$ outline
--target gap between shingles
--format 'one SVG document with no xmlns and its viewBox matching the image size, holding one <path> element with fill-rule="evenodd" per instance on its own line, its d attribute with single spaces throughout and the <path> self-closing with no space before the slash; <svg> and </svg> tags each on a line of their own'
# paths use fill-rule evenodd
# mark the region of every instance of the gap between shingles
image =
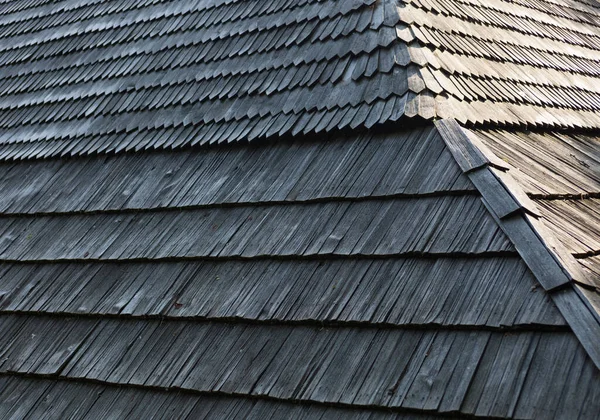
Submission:
<svg viewBox="0 0 600 420">
<path fill-rule="evenodd" d="M 179 387 L 166 387 L 162 386 L 112 382 L 97 379 L 18 372 L 0 372 L 0 377 L 26 379 L 38 381 L 58 381 L 90 386 L 100 385 L 114 389 L 127 389 L 166 394 L 173 394 L 177 393 L 191 396 L 221 398 L 233 398 L 267 402 L 308 406 L 315 406 L 323 408 L 332 408 L 358 410 L 366 412 L 371 411 L 388 414 L 392 413 L 420 415 L 424 418 L 434 416 L 441 418 L 457 418 L 472 419 L 481 418 L 474 415 L 456 412 L 450 412 L 444 413 L 431 410 L 423 410 L 400 407 L 391 407 L 371 404 L 367 405 L 359 405 L 336 402 L 328 402 L 312 400 L 286 399 L 266 395 L 237 393 L 220 391 L 203 391 Z"/>
<path fill-rule="evenodd" d="M 565 200 L 563 201 L 572 200 L 600 199 L 600 192 L 591 192 L 593 193 L 570 194 L 538 194 L 528 193 L 529 198 L 540 201 L 558 201 Z"/>
<path fill-rule="evenodd" d="M 145 263 L 168 263 L 191 262 L 241 262 L 264 261 L 304 261 L 375 260 L 398 259 L 425 259 L 429 260 L 442 259 L 477 259 L 500 258 L 520 258 L 519 253 L 515 250 L 506 250 L 502 251 L 486 251 L 477 253 L 457 252 L 435 253 L 412 251 L 394 254 L 343 254 L 271 255 L 244 256 L 238 255 L 216 256 L 186 256 L 153 258 L 147 257 L 141 257 L 122 259 L 78 258 L 32 259 L 0 259 L 0 264 L 12 264 L 35 265 L 76 263 L 97 264 L 122 264 Z"/>
<path fill-rule="evenodd" d="M 167 316 L 160 314 L 132 315 L 128 314 L 53 312 L 0 310 L 0 316 L 14 316 L 20 318 L 46 318 L 72 320 L 77 317 L 81 320 L 101 321 L 105 320 L 129 322 L 140 321 L 157 321 L 163 323 L 193 322 L 198 323 L 222 325 L 238 325 L 268 327 L 309 327 L 323 329 L 359 328 L 365 330 L 459 331 L 470 331 L 504 333 L 526 333 L 571 332 L 571 328 L 566 325 L 532 324 L 519 324 L 511 326 L 500 326 L 456 324 L 439 324 L 435 323 L 419 324 L 395 324 L 387 322 L 375 323 L 371 321 L 350 321 L 318 320 L 312 319 L 296 320 L 257 319 L 237 317 L 224 317 L 214 318 L 199 316 Z"/>
<path fill-rule="evenodd" d="M 583 253 L 576 253 L 572 254 L 575 259 L 585 259 L 593 257 L 600 256 L 600 250 L 594 250 Z"/>
<path fill-rule="evenodd" d="M 263 201 L 241 202 L 231 202 L 202 204 L 182 206 L 167 206 L 144 208 L 122 208 L 87 210 L 63 211 L 52 212 L 48 211 L 30 212 L 0 212 L 0 218 L 7 217 L 18 217 L 27 218 L 32 217 L 93 215 L 114 214 L 123 215 L 143 213 L 176 212 L 209 209 L 218 209 L 264 207 L 304 205 L 346 202 L 389 201 L 393 200 L 437 198 L 464 196 L 470 196 L 475 197 L 480 196 L 479 192 L 475 190 L 454 190 L 450 191 L 440 191 L 417 194 L 409 194 L 403 193 L 383 195 L 378 195 L 350 197 L 337 196 L 324 197 L 301 200 L 283 200 Z"/>
</svg>

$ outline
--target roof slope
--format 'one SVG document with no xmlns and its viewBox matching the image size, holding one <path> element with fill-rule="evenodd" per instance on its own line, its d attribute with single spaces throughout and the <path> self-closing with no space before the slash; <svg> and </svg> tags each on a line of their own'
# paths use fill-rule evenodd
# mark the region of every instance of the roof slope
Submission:
<svg viewBox="0 0 600 420">
<path fill-rule="evenodd" d="M 262 414 L 301 409 L 309 417 L 342 415 L 344 409 L 384 416 L 383 409 L 408 419 L 420 413 L 510 417 L 586 417 L 588 410 L 598 410 L 598 371 L 561 314 L 519 256 L 432 126 L 389 134 L 365 134 L 360 137 L 216 148 L 200 155 L 192 150 L 2 164 L 8 200 L 2 202 L 1 265 L 3 284 L 0 331 L 7 343 L 2 350 L 3 416 L 53 407 L 54 418 L 65 417 L 81 404 L 91 417 L 144 409 L 136 402 L 145 400 L 157 414 L 187 400 L 191 409 L 230 410 L 260 418 Z M 90 397 L 89 389 L 101 390 L 97 398 Z"/>
<path fill-rule="evenodd" d="M 408 47 L 397 40 L 395 27 L 400 20 L 393 2 L 381 3 L 374 0 L 328 1 L 287 0 L 266 3 L 258 0 L 246 2 L 180 0 L 164 2 L 109 3 L 103 2 L 64 2 L 64 9 L 51 3 L 32 8 L 28 2 L 13 2 L 3 7 L 23 10 L 4 13 L 2 37 L 6 42 L 0 57 L 3 72 L 0 127 L 1 156 L 15 158 L 168 147 L 219 142 L 363 126 L 400 118 L 409 99 L 408 77 L 410 61 Z"/>
<path fill-rule="evenodd" d="M 593 231 L 596 227 L 597 217 L 585 220 L 581 217 L 575 222 L 568 220 L 575 212 L 557 211 L 549 217 L 548 204 L 541 200 L 532 201 L 513 177 L 513 173 L 519 179 L 520 175 L 518 170 L 508 164 L 480 140 L 479 136 L 494 137 L 484 132 L 478 134 L 464 130 L 453 119 L 436 122 L 450 150 L 463 170 L 481 194 L 486 206 L 541 284 L 549 294 L 599 369 L 600 367 L 600 348 L 597 343 L 600 338 L 600 313 L 597 309 L 597 290 L 599 283 L 598 275 L 585 269 L 575 260 L 571 241 L 566 240 L 573 231 L 565 227 L 577 224 L 579 231 L 584 231 L 586 225 L 590 225 Z M 545 211 L 539 212 L 536 203 L 544 205 Z M 549 144 L 542 145 L 552 151 Z M 593 245 L 588 238 L 586 243 Z"/>
<path fill-rule="evenodd" d="M 520 1 L 399 2 L 395 0 L 288 0 L 265 3 L 260 1 L 151 1 L 131 3 L 94 2 L 43 2 L 13 1 L 0 4 L 0 67 L 0 159 L 12 159 L 166 148 L 359 128 L 394 122 L 407 117 L 453 117 L 470 124 L 486 124 L 591 128 L 600 126 L 599 8 L 592 3 L 572 2 L 565 9 L 548 0 L 538 2 Z"/>
<path fill-rule="evenodd" d="M 441 94 L 446 100 L 438 100 L 437 115 L 443 118 L 451 117 L 470 125 L 508 125 L 520 127 L 583 128 L 595 129 L 600 127 L 600 82 L 600 7 L 597 1 L 463 0 L 454 1 L 432 0 L 410 0 L 400 7 L 402 21 L 410 24 L 410 30 L 422 51 L 429 51 L 433 54 L 423 54 L 419 62 L 425 85 L 430 91 Z"/>
</svg>

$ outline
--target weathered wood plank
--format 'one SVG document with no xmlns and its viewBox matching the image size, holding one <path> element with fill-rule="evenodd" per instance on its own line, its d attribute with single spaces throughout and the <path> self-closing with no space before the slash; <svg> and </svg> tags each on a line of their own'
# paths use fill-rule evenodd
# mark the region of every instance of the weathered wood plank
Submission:
<svg viewBox="0 0 600 420">
<path fill-rule="evenodd" d="M 450 151 L 461 168 L 466 173 L 490 164 L 488 160 L 478 148 L 474 146 L 465 133 L 462 127 L 453 119 L 443 119 L 435 122 L 435 126 L 440 133 Z"/>
</svg>

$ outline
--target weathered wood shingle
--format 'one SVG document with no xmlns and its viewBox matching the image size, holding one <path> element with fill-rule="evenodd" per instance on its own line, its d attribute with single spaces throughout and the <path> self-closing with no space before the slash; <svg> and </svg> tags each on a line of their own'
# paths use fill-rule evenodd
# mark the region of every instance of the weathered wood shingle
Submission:
<svg viewBox="0 0 600 420">
<path fill-rule="evenodd" d="M 500 132 L 489 133 L 485 131 L 471 132 L 462 128 L 454 120 L 435 122 L 441 129 L 442 136 L 459 162 L 464 161 L 465 154 L 478 157 L 485 165 L 473 172 L 468 165 L 463 165 L 463 169 L 481 193 L 486 206 L 544 288 L 548 292 L 598 368 L 600 368 L 600 352 L 597 344 L 600 336 L 600 313 L 597 309 L 597 291 L 600 284 L 597 273 L 590 265 L 596 263 L 594 259 L 585 261 L 585 257 L 596 257 L 598 245 L 596 239 L 599 216 L 594 195 L 581 195 L 578 199 L 557 195 L 537 197 L 534 203 L 526 194 L 520 182 L 528 186 L 527 178 L 521 175 L 518 166 L 530 173 L 565 157 L 558 153 L 568 146 L 562 145 L 555 150 L 550 147 L 555 138 L 548 137 L 542 147 L 547 149 L 540 157 L 533 169 L 524 164 L 531 152 L 517 152 L 502 141 L 504 137 Z M 558 178 L 563 184 L 594 175 L 592 171 L 574 171 L 570 169 L 549 179 L 555 186 Z M 501 202 L 515 202 L 511 197 L 520 197 L 529 204 L 507 214 Z M 482 171 L 495 172 L 495 176 L 487 175 L 494 181 L 483 183 L 478 180 Z M 495 168 L 495 162 L 501 162 L 501 168 Z M 548 180 L 540 180 L 539 184 L 546 184 Z M 497 191 L 505 191 L 504 198 Z M 552 157 L 545 161 L 542 156 Z M 535 206 L 535 211 L 531 212 L 531 206 Z M 590 151 L 595 150 L 592 142 Z M 569 160 L 576 155 L 570 154 Z M 509 161 L 517 165 L 516 169 Z M 582 265 L 577 260 L 584 260 Z"/>
<path fill-rule="evenodd" d="M 502 131 L 478 131 L 477 136 L 491 148 L 496 154 L 518 170 L 512 171 L 519 184 L 535 201 L 546 222 L 548 228 L 562 244 L 569 253 L 573 254 L 590 273 L 588 277 L 596 287 L 600 288 L 599 268 L 596 256 L 600 251 L 599 234 L 600 217 L 598 202 L 600 194 L 600 138 L 596 136 L 561 133 L 514 133 Z"/>
</svg>

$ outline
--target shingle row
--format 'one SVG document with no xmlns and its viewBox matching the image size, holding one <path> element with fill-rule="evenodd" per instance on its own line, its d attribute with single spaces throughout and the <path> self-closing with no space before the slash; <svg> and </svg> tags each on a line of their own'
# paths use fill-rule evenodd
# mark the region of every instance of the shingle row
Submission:
<svg viewBox="0 0 600 420">
<path fill-rule="evenodd" d="M 0 259 L 16 260 L 127 259 L 134 258 L 249 257 L 267 255 L 292 256 L 327 255 L 392 255 L 409 253 L 460 254 L 513 251 L 513 247 L 497 226 L 478 197 L 469 196 L 411 199 L 375 200 L 360 202 L 332 202 L 326 203 L 267 205 L 142 213 L 49 216 L 3 217 L 0 233 Z"/>
<path fill-rule="evenodd" d="M 382 73 L 356 82 L 344 80 L 334 85 L 329 84 L 289 90 L 283 87 L 294 74 L 284 71 L 280 77 L 285 77 L 287 73 L 288 79 L 274 79 L 278 74 L 265 74 L 222 80 L 214 79 L 208 82 L 195 82 L 135 89 L 119 90 L 121 83 L 115 83 L 106 91 L 96 93 L 88 92 L 83 99 L 79 96 L 85 87 L 69 92 L 47 92 L 47 100 L 40 100 L 39 92 L 22 101 L 13 102 L 11 97 L 7 97 L 0 105 L 0 128 L 7 129 L 75 120 L 93 120 L 100 117 L 115 117 L 116 121 L 123 116 L 130 120 L 133 114 L 143 115 L 152 112 L 164 110 L 176 117 L 193 115 L 194 121 L 208 123 L 293 113 L 298 114 L 313 111 L 330 111 L 336 108 L 354 107 L 405 95 L 408 91 L 407 76 L 409 71 L 397 66 L 393 71 L 387 74 Z M 121 122 L 121 127 L 128 125 Z M 15 105 L 20 107 L 11 109 Z"/>
<path fill-rule="evenodd" d="M 583 130 L 594 130 L 600 126 L 600 113 L 596 111 L 581 110 L 504 102 L 496 102 L 488 100 L 469 102 L 450 97 L 447 101 L 438 102 L 436 110 L 438 116 L 442 118 L 454 118 L 463 124 L 470 125 L 475 128 L 484 127 L 509 127 L 524 130 L 534 129 L 555 130 L 566 130 L 570 129 Z"/>
<path fill-rule="evenodd" d="M 566 416 L 587 418 L 598 410 L 598 378 L 584 351 L 571 333 L 456 331 L 296 327 L 272 325 L 123 320 L 73 320 L 41 316 L 6 316 L 0 328 L 6 343 L 0 370 L 34 374 L 48 374 L 114 383 L 184 389 L 231 394 L 244 394 L 282 399 L 373 406 L 401 407 L 428 411 L 459 412 L 481 416 L 500 416 L 560 418 Z M 552 398 L 558 390 L 574 397 L 568 399 Z M 34 351 L 37 358 L 27 357 Z"/>
<path fill-rule="evenodd" d="M 203 124 L 203 117 L 211 118 L 224 109 L 207 109 L 212 114 L 201 116 L 193 106 L 164 109 L 117 116 L 111 116 L 42 125 L 31 125 L 0 131 L 0 140 L 6 144 L 0 147 L 0 159 L 9 160 L 47 157 L 68 155 L 77 156 L 88 154 L 173 148 L 188 146 L 234 142 L 279 136 L 329 132 L 349 128 L 354 129 L 362 126 L 370 128 L 377 124 L 397 121 L 404 115 L 414 116 L 422 114 L 433 117 L 434 98 L 425 96 L 416 96 L 410 92 L 402 97 L 391 96 L 388 100 L 375 101 L 371 104 L 364 103 L 355 107 L 350 106 L 319 111 L 259 116 L 252 119 L 230 120 L 226 122 Z M 243 111 L 237 103 L 233 101 L 231 110 Z M 255 107 L 247 109 L 253 113 L 260 111 Z M 246 101 L 245 105 L 253 106 L 252 101 Z"/>
<path fill-rule="evenodd" d="M 549 231 L 565 248 L 566 253 L 575 255 L 589 274 L 586 286 L 600 285 L 598 280 L 599 260 L 595 256 L 600 250 L 600 231 L 597 226 L 600 215 L 600 206 L 597 198 L 600 191 L 600 182 L 597 175 L 600 168 L 600 149 L 597 137 L 583 134 L 551 133 L 518 133 L 502 131 L 477 131 L 476 135 L 497 156 L 515 168 L 511 172 L 519 187 L 533 197 Z"/>
<path fill-rule="evenodd" d="M 273 14 L 282 10 L 294 10 L 297 14 L 302 15 L 305 6 L 321 2 L 326 3 L 322 0 L 277 0 L 267 3 L 256 1 L 203 1 L 143 0 L 135 1 L 127 0 L 116 3 L 103 0 L 74 1 L 70 0 L 40 8 L 42 2 L 46 6 L 53 1 L 36 2 L 35 8 L 24 5 L 22 1 L 11 1 L 11 11 L 5 5 L 0 22 L 0 36 L 13 36 L 25 33 L 32 33 L 75 23 L 115 18 L 111 15 L 134 16 L 147 17 L 177 15 L 192 11 L 204 11 L 210 18 L 209 24 L 215 24 L 228 22 Z M 22 13 L 16 13 L 18 9 L 22 9 Z M 364 0 L 368 5 L 371 0 Z M 346 7 L 353 3 L 347 2 Z"/>
<path fill-rule="evenodd" d="M 578 261 L 585 270 L 589 273 L 591 278 L 600 278 L 600 256 L 596 255 L 577 259 Z M 588 293 L 586 295 L 592 303 L 596 311 L 600 313 L 600 282 L 599 280 L 596 290 L 587 290 Z"/>
<path fill-rule="evenodd" d="M 531 132 L 525 133 L 501 131 L 477 131 L 478 137 L 498 156 L 519 170 L 513 175 L 523 189 L 528 193 L 540 198 L 546 197 L 595 195 L 600 193 L 600 180 L 597 175 L 600 171 L 600 139 L 595 136 L 557 133 L 537 133 Z"/>
<path fill-rule="evenodd" d="M 421 46 L 433 53 L 412 61 L 422 66 L 421 76 L 428 90 L 442 96 L 437 97 L 436 115 L 443 118 L 453 117 L 463 123 L 478 126 L 512 126 L 544 128 L 577 128 L 594 129 L 600 125 L 597 111 L 600 109 L 598 51 L 600 47 L 600 27 L 584 12 L 577 16 L 568 12 L 556 15 L 553 2 L 503 1 L 497 0 L 485 3 L 474 0 L 451 2 L 436 0 L 429 2 L 414 0 L 399 8 L 401 18 Z M 575 2 L 571 9 L 579 8 Z M 582 7 L 589 12 L 588 4 Z"/>
<path fill-rule="evenodd" d="M 153 61 L 150 68 L 144 66 L 134 67 L 126 63 L 127 73 L 122 73 L 123 68 L 110 62 L 106 65 L 94 65 L 89 68 L 82 67 L 76 72 L 62 70 L 4 80 L 0 105 L 6 110 L 44 104 L 48 105 L 60 102 L 104 97 L 120 94 L 134 97 L 129 103 L 136 103 L 135 95 L 144 94 L 148 101 L 160 102 L 163 96 L 169 97 L 172 89 L 178 89 L 181 96 L 179 102 L 220 99 L 253 95 L 269 95 L 281 91 L 325 85 L 347 84 L 352 81 L 357 81 L 355 97 L 362 93 L 361 82 L 371 78 L 384 77 L 393 71 L 399 85 L 406 85 L 409 78 L 418 77 L 420 69 L 415 66 L 406 66 L 410 59 L 408 50 L 400 44 L 394 44 L 388 49 L 376 50 L 371 53 L 300 64 L 281 63 L 281 57 L 268 64 L 264 62 L 243 66 L 243 60 L 234 60 L 226 65 L 219 66 L 200 64 L 178 66 L 170 54 L 161 59 L 170 68 L 162 70 L 160 61 Z M 103 112 L 117 112 L 118 108 L 113 107 Z M 93 113 L 101 113 L 102 109 L 95 109 Z M 330 86 L 331 91 L 335 91 L 335 86 Z"/>
<path fill-rule="evenodd" d="M 465 101 L 489 100 L 496 102 L 503 102 L 519 104 L 529 104 L 541 107 L 555 107 L 579 110 L 593 111 L 600 110 L 600 93 L 586 90 L 571 86 L 543 86 L 538 84 L 524 83 L 520 81 L 483 78 L 453 74 L 448 75 L 435 70 L 431 71 L 438 83 L 450 94 Z"/>
<path fill-rule="evenodd" d="M 597 17 L 600 16 L 600 11 L 594 3 L 589 1 L 574 1 L 567 4 L 557 0 L 512 0 L 507 2 L 505 7 L 512 8 L 512 5 L 517 5 L 525 8 L 525 10 L 530 10 L 529 15 L 543 16 L 547 21 L 548 16 L 562 18 L 570 20 L 581 28 L 581 23 L 597 26 Z M 497 4 L 498 0 L 493 1 Z M 486 4 L 490 3 L 486 1 Z"/>
<path fill-rule="evenodd" d="M 4 175 L 0 183 L 0 211 L 5 214 L 18 213 L 45 213 L 164 208 L 246 203 L 291 202 L 332 199 L 379 197 L 402 195 L 421 195 L 450 192 L 464 193 L 475 189 L 458 167 L 433 127 L 389 134 L 367 134 L 329 139 L 303 140 L 214 149 L 132 154 L 121 154 L 108 159 L 84 158 L 69 160 L 47 160 L 36 162 L 2 163 L 0 169 Z"/>
<path fill-rule="evenodd" d="M 110 20 L 86 21 L 83 27 L 91 31 L 76 35 L 78 46 L 70 41 L 66 31 L 35 44 L 35 37 L 45 38 L 41 33 L 29 39 L 31 46 L 16 49 L 28 65 L 5 65 L 3 109 L 0 125 L 4 127 L 4 141 L 10 144 L 48 139 L 44 144 L 25 144 L 8 148 L 5 158 L 41 157 L 117 150 L 157 148 L 240 140 L 374 125 L 397 120 L 404 115 L 429 118 L 435 115 L 433 98 L 414 96 L 424 90 L 417 67 L 407 67 L 413 54 L 407 46 L 396 42 L 397 6 L 390 0 L 372 7 L 357 0 L 353 3 L 302 3 L 294 17 L 271 8 L 267 15 L 247 13 L 241 23 L 235 22 L 235 35 L 218 18 L 227 14 L 218 8 L 191 18 L 185 5 L 177 6 L 178 13 L 163 12 L 178 19 L 189 16 L 187 21 L 210 26 L 195 32 L 181 31 L 178 25 L 149 21 L 141 15 L 153 16 L 149 8 L 136 9 L 138 24 L 128 25 L 127 15 L 109 15 L 123 17 L 123 30 L 132 31 L 133 38 L 121 38 L 110 30 Z M 157 133 L 147 132 L 149 122 L 154 128 L 173 127 L 179 139 L 162 132 L 157 145 Z M 115 144 L 113 139 L 89 138 L 124 133 L 135 134 Z M 63 142 L 61 132 L 69 137 L 89 137 L 82 142 Z M 277 51 L 285 51 L 275 62 L 267 59 Z M 257 2 L 231 5 L 255 9 Z M 238 33 L 246 23 L 249 33 Z M 103 36 L 111 44 L 103 47 Z M 279 26 L 276 16 L 285 17 Z M 149 25 L 147 34 L 140 25 Z M 220 31 L 209 25 L 220 25 Z M 8 92 L 20 92 L 16 97 Z M 69 41 L 68 47 L 59 44 Z"/>
<path fill-rule="evenodd" d="M 418 27 L 417 35 L 423 42 L 436 48 L 448 50 L 455 54 L 468 55 L 488 60 L 514 63 L 522 65 L 529 65 L 535 67 L 546 68 L 589 75 L 596 77 L 600 75 L 597 60 L 568 54 L 559 49 L 553 50 L 549 47 L 545 49 L 537 49 L 526 45 L 512 44 L 505 41 L 482 38 L 469 35 L 443 31 L 433 27 Z M 598 52 L 590 52 L 588 55 L 595 56 Z"/>
<path fill-rule="evenodd" d="M 126 43 L 141 39 L 167 36 L 179 32 L 185 32 L 212 28 L 211 32 L 197 32 L 196 40 L 202 43 L 220 39 L 277 29 L 286 26 L 306 24 L 314 20 L 324 21 L 335 18 L 335 24 L 329 22 L 326 31 L 316 29 L 312 35 L 312 39 L 332 39 L 347 35 L 351 32 L 363 32 L 368 27 L 375 29 L 384 22 L 373 22 L 371 18 L 359 18 L 359 26 L 349 25 L 344 16 L 367 6 L 369 1 L 357 0 L 345 2 L 342 8 L 333 0 L 327 0 L 306 5 L 295 10 L 289 2 L 285 7 L 267 15 L 253 16 L 237 19 L 227 15 L 228 11 L 221 11 L 226 22 L 220 21 L 213 10 L 199 10 L 198 3 L 191 1 L 182 1 L 168 5 L 162 4 L 147 8 L 137 8 L 130 13 L 120 13 L 118 21 L 111 16 L 86 22 L 77 21 L 77 25 L 49 28 L 39 32 L 28 32 L 23 35 L 8 37 L 11 42 L 0 48 L 0 52 L 8 51 L 33 46 L 54 49 L 56 44 L 64 44 L 70 48 L 60 48 L 63 54 L 73 50 L 104 47 L 108 45 Z M 386 22 L 390 26 L 396 22 L 389 18 Z M 362 13 L 368 12 L 372 15 L 372 10 L 363 9 Z M 235 7 L 241 7 L 239 2 Z"/>
<path fill-rule="evenodd" d="M 329 7 L 332 16 L 328 16 L 325 9 L 314 8 L 313 17 L 309 13 L 305 22 L 286 21 L 289 14 L 280 14 L 281 25 L 259 27 L 277 22 L 277 15 L 272 20 L 255 17 L 247 22 L 248 31 L 243 31 L 244 22 L 239 23 L 223 24 L 222 31 L 213 27 L 204 27 L 203 22 L 211 16 L 188 16 L 145 23 L 142 21 L 128 26 L 96 32 L 86 33 L 80 31 L 64 38 L 53 39 L 53 37 L 31 34 L 25 37 L 27 43 L 20 47 L 17 41 L 14 49 L 0 52 L 0 64 L 7 65 L 26 63 L 30 65 L 37 60 L 56 56 L 71 61 L 74 53 L 83 53 L 92 51 L 101 56 L 111 52 L 126 51 L 135 48 L 146 52 L 170 45 L 183 45 L 193 43 L 202 54 L 203 61 L 211 61 L 238 55 L 250 55 L 256 53 L 281 49 L 286 46 L 308 44 L 339 38 L 349 34 L 359 34 L 370 31 L 390 31 L 398 21 L 397 13 L 386 18 L 384 14 L 379 15 L 374 12 L 379 10 L 383 12 L 383 6 L 376 8 L 365 7 L 361 2 L 351 3 L 361 8 L 353 12 L 335 2 Z M 346 15 L 339 14 L 342 10 L 347 11 Z M 389 21 L 390 26 L 384 26 Z"/>
<path fill-rule="evenodd" d="M 527 86 L 541 86 L 559 88 L 563 88 L 568 91 L 600 93 L 600 88 L 596 77 L 583 74 L 572 73 L 548 68 L 540 68 L 525 64 L 517 64 L 513 62 L 484 60 L 474 56 L 455 54 L 447 50 L 434 50 L 435 60 L 430 61 L 430 71 L 437 76 L 436 71 L 443 71 L 448 79 L 453 75 L 465 78 L 490 79 L 521 84 Z M 461 91 L 451 85 L 447 93 L 460 97 Z M 439 83 L 444 82 L 441 78 Z"/>
<path fill-rule="evenodd" d="M 544 43 L 537 41 L 547 39 L 586 48 L 600 49 L 600 37 L 597 32 L 600 26 L 586 20 L 584 16 L 579 16 L 576 22 L 561 18 L 547 16 L 549 12 L 541 13 L 530 7 L 524 7 L 504 1 L 497 0 L 489 2 L 478 0 L 465 0 L 452 3 L 438 0 L 429 0 L 425 2 L 421 0 L 410 0 L 409 3 L 428 11 L 433 10 L 446 16 L 441 26 L 448 30 L 454 18 L 467 22 L 460 29 L 455 27 L 455 31 L 464 31 L 470 27 L 481 34 L 481 25 L 488 26 L 487 37 L 496 33 L 510 31 L 505 39 L 514 42 L 522 42 L 526 39 L 544 47 Z M 433 26 L 440 27 L 439 23 L 434 17 Z M 516 33 L 520 33 L 526 36 L 519 39 Z"/>
<path fill-rule="evenodd" d="M 547 225 L 572 254 L 580 256 L 597 254 L 600 250 L 600 225 L 598 222 L 600 219 L 600 199 L 594 198 L 580 200 L 576 199 L 552 200 L 536 200 L 536 203 L 542 214 L 547 221 Z"/>
<path fill-rule="evenodd" d="M 403 412 L 395 413 L 356 408 L 339 408 L 318 404 L 296 404 L 283 401 L 267 400 L 252 398 L 219 396 L 176 391 L 147 390 L 137 388 L 78 382 L 4 376 L 0 378 L 0 390 L 4 397 L 4 403 L 0 405 L 0 415 L 4 418 L 43 418 L 54 420 L 81 418 L 103 420 L 107 418 L 141 418 L 151 420 L 170 418 L 193 420 L 204 418 L 240 418 L 258 420 L 288 416 L 301 420 L 317 420 L 327 418 L 342 418 L 352 420 L 436 420 L 438 416 Z"/>
<path fill-rule="evenodd" d="M 167 318 L 236 319 L 301 323 L 361 323 L 362 327 L 378 325 L 519 327 L 542 326 L 560 327 L 567 325 L 547 295 L 537 288 L 537 282 L 518 257 L 490 258 L 425 258 L 282 260 L 118 263 L 110 262 L 36 264 L 26 263 L 0 264 L 0 271 L 3 281 L 0 310 L 11 312 L 33 312 L 98 315 L 124 315 Z"/>
</svg>

